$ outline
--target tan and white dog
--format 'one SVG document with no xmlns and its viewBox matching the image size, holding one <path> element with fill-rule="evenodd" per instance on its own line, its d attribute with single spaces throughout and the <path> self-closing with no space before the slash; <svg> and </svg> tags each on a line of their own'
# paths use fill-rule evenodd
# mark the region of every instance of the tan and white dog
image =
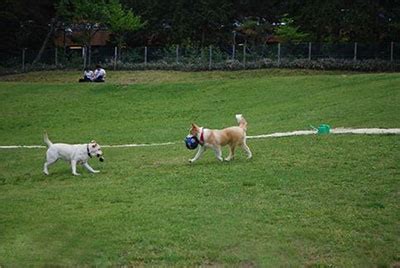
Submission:
<svg viewBox="0 0 400 268">
<path fill-rule="evenodd" d="M 89 172 L 94 173 L 99 173 L 100 171 L 93 169 L 88 163 L 89 158 L 93 156 L 97 156 L 100 161 L 104 161 L 103 153 L 99 145 L 94 140 L 87 144 L 74 144 L 74 145 L 62 143 L 57 143 L 53 144 L 49 139 L 47 134 L 45 131 L 44 136 L 44 142 L 47 144 L 48 148 L 46 155 L 46 160 L 43 171 L 47 175 L 49 175 L 48 168 L 51 164 L 55 163 L 58 159 L 62 159 L 68 162 L 70 162 L 72 170 L 72 175 L 80 175 L 76 170 L 76 165 L 79 164 L 83 165 Z"/>
<path fill-rule="evenodd" d="M 247 122 L 241 114 L 237 114 L 236 117 L 239 126 L 228 127 L 221 130 L 215 130 L 197 126 L 196 124 L 192 124 L 192 126 L 190 130 L 190 134 L 194 136 L 198 139 L 200 145 L 198 150 L 194 158 L 190 159 L 189 162 L 192 163 L 199 159 L 202 155 L 206 148 L 211 148 L 213 149 L 218 160 L 223 161 L 221 147 L 227 145 L 229 146 L 229 155 L 225 159 L 225 161 L 231 161 L 234 157 L 236 147 L 239 146 L 246 152 L 248 160 L 252 157 L 252 153 L 246 143 Z"/>
</svg>

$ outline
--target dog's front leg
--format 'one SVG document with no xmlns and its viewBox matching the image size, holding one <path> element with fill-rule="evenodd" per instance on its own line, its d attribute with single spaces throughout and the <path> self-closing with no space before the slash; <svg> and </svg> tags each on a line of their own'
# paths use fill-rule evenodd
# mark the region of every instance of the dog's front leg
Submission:
<svg viewBox="0 0 400 268">
<path fill-rule="evenodd" d="M 194 158 L 190 159 L 189 162 L 192 163 L 199 159 L 205 150 L 205 146 L 200 146 Z"/>
<path fill-rule="evenodd" d="M 99 170 L 95 170 L 86 162 L 84 163 L 83 164 L 83 165 L 89 172 L 94 173 L 99 173 L 100 171 Z"/>
<path fill-rule="evenodd" d="M 73 175 L 79 176 L 80 174 L 76 172 L 76 168 L 77 162 L 76 160 L 71 160 L 71 164 L 72 172 Z"/>
<path fill-rule="evenodd" d="M 252 153 L 246 143 L 244 142 L 242 145 L 243 150 L 245 151 L 247 155 L 247 159 L 251 159 L 252 157 Z"/>
</svg>

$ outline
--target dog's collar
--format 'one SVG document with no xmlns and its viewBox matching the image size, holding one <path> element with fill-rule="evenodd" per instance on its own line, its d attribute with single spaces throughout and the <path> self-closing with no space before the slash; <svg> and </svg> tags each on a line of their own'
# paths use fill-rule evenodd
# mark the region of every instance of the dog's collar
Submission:
<svg viewBox="0 0 400 268">
<path fill-rule="evenodd" d="M 87 153 L 90 158 L 92 158 L 91 153 L 90 155 L 89 144 L 87 144 Z"/>
<path fill-rule="evenodd" d="M 200 135 L 199 143 L 200 145 L 204 145 L 204 128 L 202 128 Z"/>
</svg>

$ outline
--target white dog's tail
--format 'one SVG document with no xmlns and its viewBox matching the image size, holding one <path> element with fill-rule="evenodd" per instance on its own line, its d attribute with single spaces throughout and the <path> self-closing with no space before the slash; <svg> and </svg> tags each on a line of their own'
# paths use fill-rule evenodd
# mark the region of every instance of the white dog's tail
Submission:
<svg viewBox="0 0 400 268">
<path fill-rule="evenodd" d="M 236 114 L 236 119 L 239 125 L 239 127 L 243 128 L 246 132 L 247 130 L 247 122 L 243 116 L 241 115 L 243 114 Z"/>
<path fill-rule="evenodd" d="M 47 132 L 45 130 L 44 134 L 43 139 L 44 137 L 44 141 L 49 148 L 52 144 L 53 143 L 49 140 Z"/>
</svg>

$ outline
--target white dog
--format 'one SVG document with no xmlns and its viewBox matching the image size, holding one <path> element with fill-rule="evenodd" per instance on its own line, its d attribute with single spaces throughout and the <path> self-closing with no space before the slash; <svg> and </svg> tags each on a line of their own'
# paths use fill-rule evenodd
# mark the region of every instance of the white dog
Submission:
<svg viewBox="0 0 400 268">
<path fill-rule="evenodd" d="M 83 165 L 89 172 L 94 173 L 99 173 L 100 171 L 94 169 L 89 165 L 87 161 L 94 155 L 98 157 L 101 162 L 104 161 L 103 153 L 100 147 L 94 140 L 87 144 L 75 144 L 75 145 L 60 143 L 53 144 L 49 139 L 47 134 L 45 131 L 44 136 L 44 142 L 47 144 L 48 148 L 46 156 L 46 160 L 43 171 L 47 175 L 49 175 L 48 168 L 51 164 L 55 163 L 58 159 L 62 159 L 66 161 L 70 162 L 72 170 L 72 175 L 81 175 L 76 172 L 76 165 L 79 164 Z"/>
<path fill-rule="evenodd" d="M 194 158 L 190 159 L 189 162 L 192 163 L 199 159 L 202 155 L 206 148 L 211 148 L 213 149 L 218 160 L 223 161 L 223 160 L 228 161 L 232 160 L 234 157 L 236 147 L 239 146 L 246 152 L 248 159 L 252 158 L 252 154 L 249 148 L 246 143 L 247 122 L 241 114 L 237 114 L 236 119 L 239 125 L 230 127 L 220 130 L 215 130 L 197 126 L 196 124 L 192 124 L 192 126 L 190 130 L 190 134 L 194 136 L 198 139 L 200 145 L 198 150 Z M 222 156 L 221 146 L 229 145 L 229 154 L 227 158 L 223 159 Z"/>
</svg>

